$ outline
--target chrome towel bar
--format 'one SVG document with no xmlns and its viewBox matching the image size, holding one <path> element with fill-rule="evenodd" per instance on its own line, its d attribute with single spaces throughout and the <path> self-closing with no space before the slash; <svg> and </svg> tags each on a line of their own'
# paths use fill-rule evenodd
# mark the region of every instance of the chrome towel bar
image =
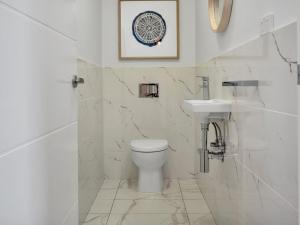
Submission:
<svg viewBox="0 0 300 225">
<path fill-rule="evenodd" d="M 257 87 L 259 83 L 259 81 L 257 80 L 245 80 L 241 81 L 226 81 L 222 82 L 222 86 L 231 86 L 236 87 L 240 86 L 249 87 Z"/>
</svg>

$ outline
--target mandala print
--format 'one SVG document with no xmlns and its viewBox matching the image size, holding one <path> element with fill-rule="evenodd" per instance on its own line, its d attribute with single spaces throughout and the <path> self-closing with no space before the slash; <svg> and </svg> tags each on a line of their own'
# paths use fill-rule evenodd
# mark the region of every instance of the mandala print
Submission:
<svg viewBox="0 0 300 225">
<path fill-rule="evenodd" d="M 166 32 L 166 24 L 164 18 L 159 14 L 153 11 L 147 11 L 137 15 L 133 22 L 132 26 L 133 34 L 137 41 L 144 45 L 151 47 L 155 46 L 161 42 L 165 36 Z"/>
</svg>

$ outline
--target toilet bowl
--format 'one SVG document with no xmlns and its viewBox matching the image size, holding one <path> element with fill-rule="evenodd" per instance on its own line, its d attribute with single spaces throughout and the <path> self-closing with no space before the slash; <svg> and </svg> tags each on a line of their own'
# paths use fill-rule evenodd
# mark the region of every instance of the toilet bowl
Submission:
<svg viewBox="0 0 300 225">
<path fill-rule="evenodd" d="M 165 140 L 159 140 L 143 139 L 141 140 L 134 140 L 130 142 L 132 153 L 132 159 L 133 161 L 139 169 L 138 186 L 138 192 L 161 192 L 163 187 L 163 182 L 162 167 L 166 160 L 168 146 L 168 142 Z"/>
</svg>

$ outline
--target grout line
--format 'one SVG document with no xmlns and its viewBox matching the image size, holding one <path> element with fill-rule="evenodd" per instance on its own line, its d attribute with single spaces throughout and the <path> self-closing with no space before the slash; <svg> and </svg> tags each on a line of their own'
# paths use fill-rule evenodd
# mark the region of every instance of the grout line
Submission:
<svg viewBox="0 0 300 225">
<path fill-rule="evenodd" d="M 245 170 L 250 174 L 253 176 L 269 189 L 275 195 L 288 205 L 294 212 L 298 212 L 298 209 L 287 199 L 280 193 L 264 180 L 265 179 L 261 177 L 257 174 L 245 164 L 240 161 L 240 160 L 236 158 L 235 161 Z"/>
<path fill-rule="evenodd" d="M 77 201 L 75 201 L 72 206 L 67 212 L 64 218 L 63 219 L 62 223 L 61 224 L 61 225 L 65 225 L 67 221 L 70 217 L 71 216 L 74 209 L 76 209 L 76 207 L 77 207 L 79 202 Z"/>
<path fill-rule="evenodd" d="M 191 223 L 187 210 L 185 202 L 183 198 L 182 188 L 181 187 L 179 179 L 177 179 L 179 186 L 180 190 L 183 203 L 185 210 L 189 225 L 191 225 Z"/>
<path fill-rule="evenodd" d="M 121 182 L 121 178 L 119 181 L 119 182 L 116 193 L 115 193 L 113 201 L 111 207 L 110 211 L 108 215 L 108 220 L 107 218 L 106 225 L 107 225 L 109 221 L 113 207 L 116 199 L 117 194 L 119 190 Z"/>
<path fill-rule="evenodd" d="M 242 47 L 243 46 L 248 44 L 261 38 L 261 34 L 259 34 L 254 37 L 250 38 L 246 40 L 241 43 L 238 43 L 237 45 L 230 48 L 224 51 L 221 51 L 218 56 L 209 56 L 197 63 L 195 64 L 200 64 L 200 65 L 204 64 L 208 61 L 216 59 L 220 59 L 224 58 L 226 54 L 228 54 L 233 51 L 237 49 Z M 283 29 L 288 26 L 290 26 L 294 24 L 297 24 L 297 19 L 292 19 L 283 25 L 277 26 L 274 28 L 273 32 L 278 33 L 276 32 L 280 32 Z"/>
<path fill-rule="evenodd" d="M 20 150 L 36 143 L 48 137 L 64 130 L 72 126 L 77 125 L 78 122 L 77 121 L 73 121 L 66 125 L 64 125 L 44 134 L 43 134 L 40 136 L 34 137 L 33 139 L 25 141 L 25 143 L 19 144 L 11 149 L 6 151 L 2 154 L 0 154 L 0 160 L 3 158 Z"/>
<path fill-rule="evenodd" d="M 270 113 L 281 114 L 279 115 L 287 116 L 291 117 L 298 118 L 299 116 L 296 111 L 295 115 L 294 113 L 285 112 L 276 110 L 270 108 L 266 108 L 253 106 L 248 105 L 239 103 L 237 101 L 236 106 L 238 107 L 242 107 L 254 110 L 260 111 L 264 111 Z M 238 111 L 235 113 L 239 113 Z"/>
<path fill-rule="evenodd" d="M 0 0 L 0 4 L 8 9 L 9 9 L 20 15 L 25 17 L 38 24 L 43 26 L 52 31 L 74 42 L 76 42 L 78 41 L 74 38 L 70 36 L 50 25 L 49 25 L 41 20 L 40 20 L 13 6 L 12 6 L 5 2 Z"/>
<path fill-rule="evenodd" d="M 205 200 L 204 194 L 203 194 L 199 184 L 198 183 L 197 179 L 195 179 L 195 181 L 199 190 L 200 190 L 202 196 L 205 202 L 205 203 L 210 211 L 210 214 L 213 219 L 215 225 L 217 224 L 214 216 L 213 215 L 212 211 L 207 203 L 206 198 Z"/>
<path fill-rule="evenodd" d="M 91 97 L 83 98 L 79 100 L 79 103 L 84 103 L 89 101 L 98 100 L 102 100 L 102 96 L 93 96 Z"/>
</svg>

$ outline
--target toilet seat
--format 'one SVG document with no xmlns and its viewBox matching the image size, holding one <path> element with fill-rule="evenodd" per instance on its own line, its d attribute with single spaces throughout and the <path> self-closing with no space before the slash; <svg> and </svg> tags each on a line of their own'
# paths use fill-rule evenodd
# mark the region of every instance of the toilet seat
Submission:
<svg viewBox="0 0 300 225">
<path fill-rule="evenodd" d="M 142 139 L 140 140 L 132 140 L 130 144 L 131 146 L 132 151 L 136 152 L 145 153 L 151 153 L 165 151 L 168 149 L 168 142 L 167 140 L 153 139 Z"/>
</svg>

